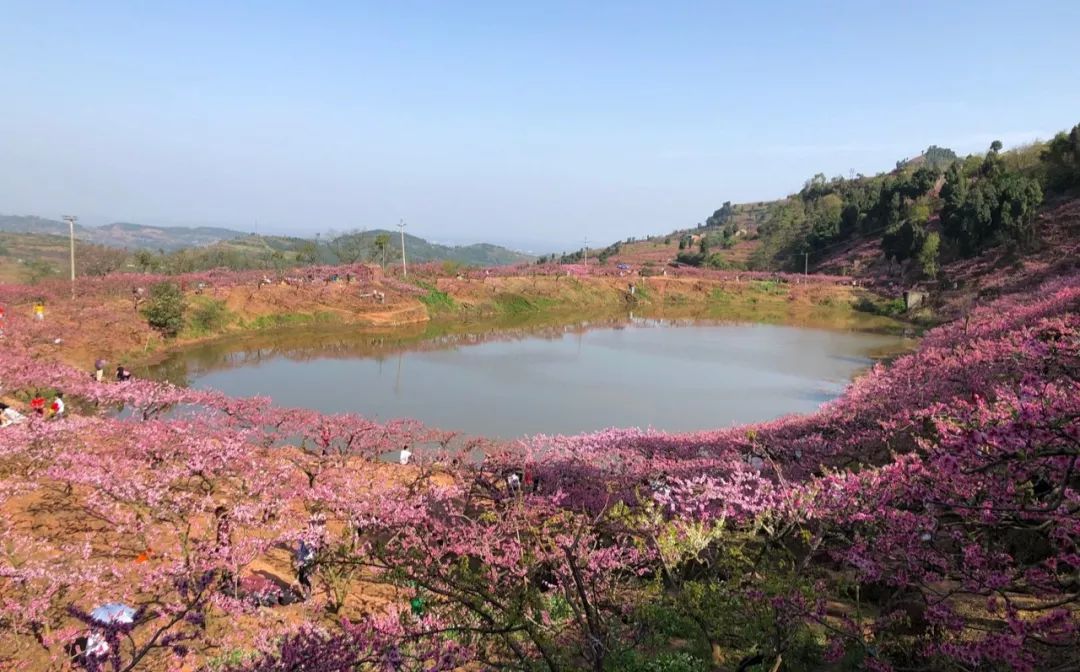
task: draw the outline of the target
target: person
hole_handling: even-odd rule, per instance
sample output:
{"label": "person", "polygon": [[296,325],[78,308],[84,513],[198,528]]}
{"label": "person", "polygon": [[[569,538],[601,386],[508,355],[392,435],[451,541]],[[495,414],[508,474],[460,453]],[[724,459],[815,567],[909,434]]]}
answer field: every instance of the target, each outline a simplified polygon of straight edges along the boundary
{"label": "person", "polygon": [[399,459],[400,464],[407,465],[412,455],[412,451],[410,451],[407,445],[403,446],[400,452]]}
{"label": "person", "polygon": [[310,596],[312,586],[310,576],[315,566],[315,548],[305,540],[301,540],[295,553],[294,560],[296,566],[297,576],[297,580],[303,590],[305,597]]}
{"label": "person", "polygon": [[85,638],[78,638],[82,649],[81,655],[82,661],[88,669],[103,669],[103,664],[109,656],[112,649],[109,639],[113,639],[113,644],[120,645],[117,636],[104,629],[110,626],[132,624],[137,613],[135,609],[123,603],[110,603],[100,606],[89,612],[92,622],[90,630]]}
{"label": "person", "polygon": [[293,559],[297,574],[297,581],[301,587],[304,599],[309,597],[312,589],[311,576],[317,565],[317,549],[325,538],[325,517],[321,514],[315,513],[309,520],[309,529],[307,535],[300,540]]}
{"label": "person", "polygon": [[520,492],[522,484],[522,474],[515,470],[507,474],[505,478],[509,492],[512,494],[516,494]]}
{"label": "person", "polygon": [[45,306],[43,300],[39,300],[34,304],[33,311],[35,320],[42,321],[44,320],[45,312]]}
{"label": "person", "polygon": [[58,418],[63,416],[66,408],[63,398],[63,393],[58,391],[50,408],[53,416]]}
{"label": "person", "polygon": [[131,377],[131,373],[123,365],[117,366],[116,375],[116,380],[119,382],[123,382],[128,381]]}
{"label": "person", "polygon": [[26,421],[26,417],[8,405],[8,404],[0,402],[0,427],[4,427],[15,424],[19,424]]}
{"label": "person", "polygon": [[45,399],[39,394],[31,399],[30,407],[33,412],[40,416],[44,416],[45,406]]}
{"label": "person", "polygon": [[106,365],[106,361],[102,359],[95,360],[95,370],[93,374],[94,379],[98,382],[102,382],[104,375],[104,366]]}

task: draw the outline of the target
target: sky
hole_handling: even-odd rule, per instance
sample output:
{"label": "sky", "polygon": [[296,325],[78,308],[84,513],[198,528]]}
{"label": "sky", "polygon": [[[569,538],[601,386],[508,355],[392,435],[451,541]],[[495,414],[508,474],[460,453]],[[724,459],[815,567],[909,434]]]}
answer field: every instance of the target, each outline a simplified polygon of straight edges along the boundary
{"label": "sky", "polygon": [[77,215],[88,224],[126,221],[162,225],[211,225],[297,235],[392,227],[403,217],[411,234],[453,243],[489,241],[538,252],[562,250],[692,226],[727,201],[770,200],[796,191],[811,174],[877,173],[933,144],[979,153],[995,138],[1008,146],[1044,138],[1080,122],[1080,4],[1074,0],[1014,2],[773,2],[443,1],[73,2],[0,0],[0,214]]}

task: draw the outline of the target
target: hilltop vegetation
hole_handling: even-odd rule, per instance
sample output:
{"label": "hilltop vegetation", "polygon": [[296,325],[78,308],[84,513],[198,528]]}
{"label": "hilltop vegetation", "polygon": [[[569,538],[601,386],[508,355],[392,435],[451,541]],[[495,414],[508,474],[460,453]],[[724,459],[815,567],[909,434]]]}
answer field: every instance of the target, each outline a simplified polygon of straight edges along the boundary
{"label": "hilltop vegetation", "polygon": [[[941,270],[951,263],[975,256],[990,248],[1000,248],[1016,257],[1027,255],[1042,245],[1035,221],[1045,200],[1055,203],[1080,191],[1080,125],[1049,140],[1004,151],[1000,142],[993,142],[986,153],[959,157],[952,150],[932,145],[914,159],[898,161],[895,170],[877,175],[828,178],[820,173],[809,179],[798,193],[772,202],[737,204],[726,202],[697,226],[641,241],[630,239],[589,254],[598,261],[670,263],[725,269],[799,271],[816,269],[862,277],[870,276],[915,282],[940,279]],[[580,261],[581,252],[562,258],[567,263]]]}

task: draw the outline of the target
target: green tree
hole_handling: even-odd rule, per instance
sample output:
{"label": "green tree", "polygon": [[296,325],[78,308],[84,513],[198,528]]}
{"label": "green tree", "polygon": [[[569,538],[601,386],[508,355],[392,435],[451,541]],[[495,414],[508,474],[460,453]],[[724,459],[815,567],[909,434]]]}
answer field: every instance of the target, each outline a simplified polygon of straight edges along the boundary
{"label": "green tree", "polygon": [[334,238],[330,243],[330,250],[340,263],[349,264],[354,264],[360,262],[367,251],[367,247],[362,233],[353,231]]}
{"label": "green tree", "polygon": [[1036,180],[1013,174],[1009,174],[1002,177],[998,185],[999,202],[993,232],[1005,242],[1027,248],[1034,242],[1035,236],[1034,222],[1038,207],[1043,199],[1042,190]]}
{"label": "green tree", "polygon": [[1080,124],[1072,128],[1068,133],[1062,132],[1056,135],[1046,146],[1042,151],[1041,158],[1046,168],[1047,190],[1061,192],[1073,189],[1080,188]]}
{"label": "green tree", "polygon": [[852,203],[846,205],[842,211],[841,215],[839,232],[842,238],[847,238],[854,234],[857,230],[861,213],[859,206]]}
{"label": "green tree", "polygon": [[22,274],[28,284],[36,284],[56,274],[56,270],[52,265],[45,261],[40,259],[30,259],[25,262],[22,269]]}
{"label": "green tree", "polygon": [[939,269],[938,262],[940,242],[940,235],[936,232],[931,232],[925,238],[919,251],[917,259],[923,275],[928,278],[936,278]]}
{"label": "green tree", "polygon": [[296,253],[296,258],[298,264],[305,265],[316,264],[319,260],[319,250],[316,241],[307,241],[299,247]]}
{"label": "green tree", "polygon": [[373,254],[375,259],[381,260],[381,265],[385,266],[387,262],[387,254],[390,243],[390,236],[385,233],[381,233],[375,236],[373,244]]}
{"label": "green tree", "polygon": [[187,307],[185,297],[177,284],[170,282],[161,282],[151,286],[148,301],[142,312],[148,323],[151,327],[168,337],[175,337],[184,326],[184,315]]}
{"label": "green tree", "polygon": [[921,247],[926,234],[923,225],[909,219],[888,229],[882,239],[882,248],[887,257],[902,261],[912,257]]}

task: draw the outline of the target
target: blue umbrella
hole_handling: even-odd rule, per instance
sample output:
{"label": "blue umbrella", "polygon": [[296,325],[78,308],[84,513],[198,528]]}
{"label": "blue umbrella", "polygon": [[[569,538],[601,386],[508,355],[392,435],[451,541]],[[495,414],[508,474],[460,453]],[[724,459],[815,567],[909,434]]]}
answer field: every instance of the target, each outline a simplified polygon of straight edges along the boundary
{"label": "blue umbrella", "polygon": [[135,609],[122,603],[108,603],[97,607],[90,612],[90,617],[101,624],[108,625],[117,623],[124,624],[132,623],[136,613]]}

